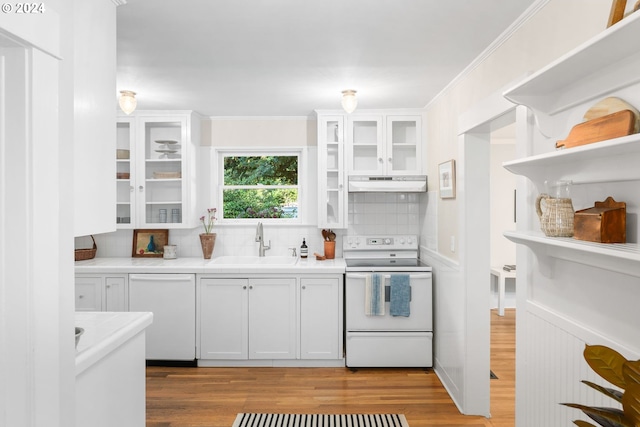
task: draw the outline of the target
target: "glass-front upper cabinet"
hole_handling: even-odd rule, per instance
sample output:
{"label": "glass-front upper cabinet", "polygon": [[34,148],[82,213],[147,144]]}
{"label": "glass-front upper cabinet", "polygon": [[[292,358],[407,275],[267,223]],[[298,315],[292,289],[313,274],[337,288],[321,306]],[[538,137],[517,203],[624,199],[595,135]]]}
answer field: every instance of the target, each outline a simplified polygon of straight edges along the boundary
{"label": "glass-front upper cabinet", "polygon": [[118,176],[118,216],[117,221],[120,228],[189,228],[197,226],[195,169],[196,165],[195,152],[199,139],[200,121],[199,116],[192,112],[164,112],[142,111],[137,113],[135,119],[121,118],[118,123],[118,146],[124,145],[125,135],[124,131],[128,126],[134,129],[129,132],[129,139],[136,142],[130,150],[128,188],[130,198],[126,197],[125,175]]}
{"label": "glass-front upper cabinet", "polygon": [[130,117],[122,117],[117,120],[116,143],[116,222],[118,228],[128,228],[135,219],[134,182],[132,171],[135,171],[135,129],[135,119]]}
{"label": "glass-front upper cabinet", "polygon": [[422,128],[421,127],[421,116],[410,115],[408,116],[386,116],[386,139],[385,148],[386,150],[384,159],[386,168],[385,173],[391,175],[420,175],[423,171],[420,163],[422,158],[421,143]]}
{"label": "glass-front upper cabinet", "polygon": [[347,136],[346,135],[347,147],[348,170],[350,175],[377,175],[381,176],[402,175],[420,175],[422,170],[421,163],[421,138],[422,132],[421,121],[421,115],[398,115],[382,114],[378,116],[360,115],[355,114],[348,117]]}
{"label": "glass-front upper cabinet", "polygon": [[348,173],[355,175],[381,175],[384,173],[383,150],[383,120],[382,116],[349,116],[347,120],[348,121],[346,141],[347,145]]}
{"label": "glass-front upper cabinet", "polygon": [[344,117],[339,115],[318,115],[318,193],[319,197],[318,218],[318,228],[346,228],[348,219],[346,210],[347,206],[347,190],[345,185],[344,136]]}

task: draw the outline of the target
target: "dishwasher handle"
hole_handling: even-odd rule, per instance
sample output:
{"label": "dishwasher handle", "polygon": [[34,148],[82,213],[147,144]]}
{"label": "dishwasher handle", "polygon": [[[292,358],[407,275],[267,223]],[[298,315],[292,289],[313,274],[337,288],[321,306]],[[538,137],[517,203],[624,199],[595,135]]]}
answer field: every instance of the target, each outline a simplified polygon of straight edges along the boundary
{"label": "dishwasher handle", "polygon": [[[410,275],[410,279],[428,279],[432,277],[432,273],[420,273],[416,274],[402,273],[404,274],[408,274]],[[348,273],[346,274],[347,278],[365,279],[370,275],[368,274],[352,273]],[[382,274],[382,276],[386,279],[390,279],[391,275],[392,274]]]}
{"label": "dishwasher handle", "polygon": [[130,280],[140,281],[167,282],[190,282],[194,280],[193,274],[132,274],[128,276]]}

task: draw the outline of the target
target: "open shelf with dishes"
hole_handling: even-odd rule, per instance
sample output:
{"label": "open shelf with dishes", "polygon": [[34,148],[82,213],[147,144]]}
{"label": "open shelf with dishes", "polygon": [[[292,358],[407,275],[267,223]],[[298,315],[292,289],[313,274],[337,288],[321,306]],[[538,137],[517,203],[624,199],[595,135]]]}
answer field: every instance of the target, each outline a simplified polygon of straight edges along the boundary
{"label": "open shelf with dishes", "polygon": [[[529,178],[539,193],[545,192],[545,182],[568,181],[580,187],[581,204],[604,199],[603,195],[615,195],[617,201],[627,201],[627,243],[613,244],[584,241],[573,238],[548,237],[536,230],[507,232],[505,236],[514,242],[528,246],[538,258],[556,258],[599,267],[640,277],[640,248],[638,244],[638,207],[635,201],[640,199],[640,135],[636,134],[555,151],[551,137],[534,137],[530,150],[542,151],[530,156],[504,163],[504,167],[514,173]],[[602,99],[613,96],[622,98],[636,108],[640,105],[640,38],[636,37],[640,30],[640,14],[633,14],[530,76],[506,92],[505,97],[517,104],[527,106],[535,116],[541,135],[550,135],[559,140],[567,135],[568,127],[578,122],[589,107]]]}

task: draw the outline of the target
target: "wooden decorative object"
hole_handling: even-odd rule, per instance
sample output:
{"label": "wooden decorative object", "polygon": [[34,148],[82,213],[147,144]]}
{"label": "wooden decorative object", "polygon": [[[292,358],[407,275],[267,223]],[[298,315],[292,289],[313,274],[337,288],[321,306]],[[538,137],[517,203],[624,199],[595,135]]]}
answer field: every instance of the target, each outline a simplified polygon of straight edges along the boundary
{"label": "wooden decorative object", "polygon": [[633,112],[636,117],[636,120],[634,129],[634,133],[640,132],[640,111],[633,106],[622,99],[617,97],[608,97],[599,101],[588,109],[583,116],[584,122],[602,117],[624,110],[629,110]]}
{"label": "wooden decorative object", "polygon": [[620,137],[629,135],[634,133],[636,122],[636,115],[630,110],[623,110],[615,113],[581,123],[573,127],[567,139],[563,141],[557,141],[556,148],[569,148]]}
{"label": "wooden decorative object", "polygon": [[607,25],[607,28],[613,25],[623,19],[625,11],[627,0],[613,0],[612,3],[610,14]]}
{"label": "wooden decorative object", "polygon": [[596,202],[594,207],[575,212],[574,223],[574,238],[580,240],[603,243],[626,243],[626,202],[616,202],[612,197],[608,197],[604,202]]}

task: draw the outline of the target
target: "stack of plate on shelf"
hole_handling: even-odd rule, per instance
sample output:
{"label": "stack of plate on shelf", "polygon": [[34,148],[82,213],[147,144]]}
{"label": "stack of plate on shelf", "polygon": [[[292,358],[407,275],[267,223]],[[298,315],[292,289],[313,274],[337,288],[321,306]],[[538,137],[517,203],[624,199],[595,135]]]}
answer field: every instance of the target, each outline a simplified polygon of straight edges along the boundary
{"label": "stack of plate on shelf", "polygon": [[178,158],[180,156],[175,153],[178,153],[179,149],[180,148],[175,145],[179,142],[175,140],[156,140],[155,142],[161,145],[155,151],[162,156],[169,157],[174,157]]}

